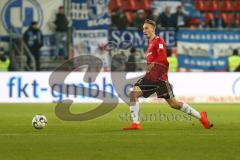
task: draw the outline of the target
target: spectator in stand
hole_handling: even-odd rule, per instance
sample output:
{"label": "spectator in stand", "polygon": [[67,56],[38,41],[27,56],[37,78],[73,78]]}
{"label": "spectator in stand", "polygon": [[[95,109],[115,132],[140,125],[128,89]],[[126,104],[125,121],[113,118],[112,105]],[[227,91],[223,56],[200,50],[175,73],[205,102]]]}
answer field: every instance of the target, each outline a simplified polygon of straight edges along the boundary
{"label": "spectator in stand", "polygon": [[172,18],[174,25],[174,27],[178,29],[178,28],[187,27],[188,19],[188,18],[184,12],[184,9],[182,5],[178,6],[176,9],[176,13],[173,14]]}
{"label": "spectator in stand", "polygon": [[[55,37],[56,43],[55,54],[55,58],[57,58],[61,55],[62,57],[66,59],[68,58],[67,43],[67,36],[69,24],[70,24],[68,18],[67,20],[67,16],[65,14],[65,10],[63,6],[60,6],[58,9],[58,13],[56,15],[52,25],[55,27],[53,27],[55,30]],[[63,52],[63,54],[60,54],[60,48]]]}
{"label": "spectator in stand", "polygon": [[9,58],[6,54],[4,48],[0,47],[0,72],[4,72],[9,70],[10,63],[10,59]]}
{"label": "spectator in stand", "polygon": [[228,59],[228,71],[233,72],[240,72],[240,56],[238,52],[238,49],[234,49],[233,52],[232,56],[229,56]]}
{"label": "spectator in stand", "polygon": [[133,47],[130,51],[130,56],[129,54],[128,60],[126,64],[126,71],[128,71],[132,72],[136,71],[137,67],[136,60],[136,49],[134,48]]}
{"label": "spectator in stand", "polygon": [[216,11],[213,16],[213,20],[212,18],[209,23],[209,27],[214,28],[222,28],[226,27],[226,25],[224,21],[221,17],[219,11]]}
{"label": "spectator in stand", "polygon": [[125,29],[128,25],[128,21],[125,15],[124,14],[123,10],[122,9],[118,9],[118,10],[112,12],[111,18],[112,24],[113,27],[117,27],[119,29]]}
{"label": "spectator in stand", "polygon": [[151,8],[147,10],[146,13],[147,14],[146,19],[149,19],[155,21],[157,20],[157,16],[155,14],[155,8]]}
{"label": "spectator in stand", "polygon": [[142,27],[144,22],[146,18],[144,10],[140,9],[141,10],[138,10],[136,15],[134,17],[133,22],[133,26],[139,28],[137,29],[142,30]]}
{"label": "spectator in stand", "polygon": [[178,68],[178,60],[176,56],[172,54],[172,53],[171,49],[167,49],[167,59],[169,63],[169,72],[177,72]]}
{"label": "spectator in stand", "polygon": [[158,16],[157,21],[158,26],[165,27],[174,27],[174,24],[172,19],[172,15],[170,9],[170,7],[168,6],[166,6],[165,10]]}
{"label": "spectator in stand", "polygon": [[122,71],[125,71],[126,69],[127,57],[123,51],[122,51],[119,53],[115,54],[112,58],[111,67],[111,71],[120,71],[118,72]]}
{"label": "spectator in stand", "polygon": [[[40,52],[39,54],[40,49],[43,45],[43,36],[41,31],[38,26],[38,22],[34,21],[33,21],[29,27],[25,32],[23,38],[27,46],[31,53],[34,57],[36,65],[36,70],[39,71],[40,69]],[[31,66],[32,62],[31,61],[31,57],[27,56],[27,62],[28,66]]]}
{"label": "spectator in stand", "polygon": [[190,21],[189,26],[190,30],[191,28],[192,30],[201,28],[201,20],[198,18],[192,18]]}
{"label": "spectator in stand", "polygon": [[237,16],[237,13],[236,16],[235,14],[236,18],[234,18],[233,23],[233,27],[238,28],[240,28],[240,14],[239,12]]}

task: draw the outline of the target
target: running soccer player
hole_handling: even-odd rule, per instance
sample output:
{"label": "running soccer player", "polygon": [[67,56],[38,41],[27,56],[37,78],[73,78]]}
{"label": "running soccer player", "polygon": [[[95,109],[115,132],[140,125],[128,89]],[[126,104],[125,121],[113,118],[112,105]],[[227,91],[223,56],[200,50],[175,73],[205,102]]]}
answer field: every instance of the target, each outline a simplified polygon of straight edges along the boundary
{"label": "running soccer player", "polygon": [[186,103],[178,101],[175,97],[173,93],[172,86],[168,80],[168,72],[169,64],[167,60],[166,45],[163,39],[155,34],[156,24],[153,20],[146,19],[143,26],[143,32],[145,36],[148,40],[148,46],[146,55],[147,63],[147,70],[145,76],[137,81],[129,95],[130,97],[130,109],[131,115],[133,122],[130,126],[122,129],[127,130],[138,130],[144,128],[140,125],[139,116],[139,105],[138,98],[142,96],[146,98],[156,92],[158,98],[164,98],[171,107],[175,109],[179,110],[196,118],[200,121],[204,128],[209,129],[213,126],[208,120],[206,112],[199,112]]}

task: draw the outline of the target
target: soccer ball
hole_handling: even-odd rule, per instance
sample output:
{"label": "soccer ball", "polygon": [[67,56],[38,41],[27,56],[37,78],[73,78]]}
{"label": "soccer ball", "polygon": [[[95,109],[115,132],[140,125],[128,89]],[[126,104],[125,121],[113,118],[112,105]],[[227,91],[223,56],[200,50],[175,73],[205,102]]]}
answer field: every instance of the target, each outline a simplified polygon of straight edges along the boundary
{"label": "soccer ball", "polygon": [[44,115],[35,115],[32,120],[32,126],[37,129],[42,129],[47,126],[47,122],[48,124],[47,119]]}

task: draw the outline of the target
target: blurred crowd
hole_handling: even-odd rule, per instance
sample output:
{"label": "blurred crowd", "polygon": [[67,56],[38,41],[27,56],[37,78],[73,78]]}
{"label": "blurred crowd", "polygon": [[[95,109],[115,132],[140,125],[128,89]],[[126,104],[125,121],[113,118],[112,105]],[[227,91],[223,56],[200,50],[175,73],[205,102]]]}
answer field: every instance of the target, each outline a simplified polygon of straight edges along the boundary
{"label": "blurred crowd", "polygon": [[[117,72],[121,72],[125,71],[130,72],[140,71],[144,71],[146,68],[145,56],[137,49],[131,47],[129,55],[125,53],[127,52],[121,51],[118,53],[114,54],[113,58],[112,56],[111,71]],[[240,54],[238,49],[234,49],[231,54],[231,55],[227,57],[227,66],[225,70],[225,71],[234,72],[240,72]],[[169,72],[177,72],[179,71],[178,60],[177,56],[174,53],[173,55],[170,49],[167,49],[167,58],[170,65],[169,68]]]}
{"label": "blurred crowd", "polygon": [[[12,70],[10,71],[21,70],[28,70],[26,71],[37,70],[37,71],[41,70],[41,55],[40,51],[44,44],[44,37],[40,27],[39,26],[39,22],[33,20],[31,23],[21,36],[18,38],[10,40],[10,44],[14,43],[15,46],[13,46],[9,50],[5,48],[0,46],[0,71],[5,71]],[[51,60],[49,63],[53,62],[57,60],[63,60],[68,59],[67,42],[67,35],[69,30],[70,24],[68,19],[65,13],[65,10],[63,6],[59,6],[59,8],[57,8],[57,12],[53,15],[48,24],[53,33],[54,37],[54,46],[51,47],[54,48],[53,54],[49,55]],[[20,60],[23,65],[18,64]],[[15,53],[10,55],[9,52]],[[10,61],[14,58],[14,62]],[[18,48],[14,47],[17,46]]]}
{"label": "blurred crowd", "polygon": [[[190,0],[185,0],[185,2],[191,3],[194,8],[194,12],[200,14],[193,14],[186,12],[184,3],[175,7],[169,6],[165,6],[162,12],[158,12],[151,4],[151,0],[143,0],[140,2],[150,2],[148,3],[142,4],[140,8],[129,9],[128,6],[114,8],[110,10],[111,22],[112,27],[115,27],[119,29],[125,29],[128,27],[134,27],[141,30],[145,19],[150,19],[156,21],[158,28],[173,28],[177,29],[186,27],[194,29],[210,27],[208,28],[224,28],[228,27],[240,28],[240,10],[235,12],[226,10],[224,12],[220,12],[220,10],[216,9],[210,11],[204,8],[198,3],[203,1],[201,0],[196,1]],[[65,10],[63,6],[60,6],[57,12],[49,22],[49,28],[53,30],[55,43],[54,52],[51,56],[52,61],[69,59],[68,58],[67,37],[69,29],[71,25],[70,21],[65,14]],[[27,65],[31,66],[32,64],[36,65],[33,68],[37,70],[41,70],[40,51],[44,43],[43,35],[41,30],[37,21],[33,21],[27,30],[23,33],[23,39],[31,55],[27,55]],[[139,56],[142,56],[142,60],[144,58],[137,49],[133,48],[129,51],[129,55],[122,52],[112,56],[111,70],[116,71],[138,71],[143,69],[143,67],[135,63],[139,61]],[[0,71],[7,71],[11,65],[9,57],[4,49],[0,47]],[[234,51],[233,55],[229,57],[228,64],[229,62],[229,71],[240,70],[240,57],[238,51]],[[168,57],[172,64],[170,70],[173,71],[177,71],[177,58],[169,52]],[[231,19],[228,15],[235,15]],[[205,0],[204,3],[209,1]],[[132,2],[131,0],[126,2]],[[233,1],[237,3],[239,1]]]}
{"label": "blurred crowd", "polygon": [[[186,11],[184,3],[174,8],[170,6],[166,6],[162,12],[158,13],[154,7],[150,7],[146,9],[126,10],[122,8],[118,8],[111,10],[112,27],[116,27],[119,29],[124,29],[128,27],[136,27],[141,29],[143,21],[147,18],[156,21],[158,28],[166,28],[172,27],[177,29],[185,27],[192,28],[207,28],[205,27],[212,28],[240,28],[240,11],[235,11],[229,10],[231,11],[217,9],[207,10],[201,10],[196,6],[198,1],[190,3],[190,5],[194,11],[194,14]],[[240,2],[238,5],[240,6]]]}
{"label": "blurred crowd", "polygon": [[[111,70],[111,71],[115,71],[120,72],[125,71],[129,72],[142,71],[146,70],[147,65],[145,59],[145,55],[139,50],[135,48],[131,48],[129,52],[131,53],[127,54],[126,53],[126,52],[121,51],[121,52],[116,54],[112,57]],[[178,61],[176,55],[173,55],[171,51],[172,50],[167,49],[167,57],[169,64],[172,64],[169,67],[169,71],[172,72],[177,72],[178,70]]]}
{"label": "blurred crowd", "polygon": [[[54,53],[55,54],[51,55],[53,60],[62,59],[67,59],[68,57],[67,52],[68,54],[67,47],[67,36],[69,24],[69,19],[68,21],[66,14],[65,16],[65,11],[63,6],[58,7],[58,11],[54,17],[49,22],[49,28],[51,28],[54,33],[55,37],[54,40],[56,45],[55,46]],[[43,35],[41,30],[40,29],[37,21],[33,21],[27,30],[24,32],[23,39],[27,46],[29,50],[31,55],[33,56],[35,61],[35,65],[34,67],[37,71],[40,70],[40,55],[39,51],[43,45]],[[27,54],[27,63],[29,66],[33,63],[32,62],[31,56]]]}
{"label": "blurred crowd", "polygon": [[189,24],[190,21],[189,17],[184,13],[184,9],[182,5],[181,5],[176,8],[176,12],[175,13],[171,13],[171,7],[167,5],[163,12],[156,16],[155,9],[150,9],[146,10],[140,9],[135,12],[131,13],[127,12],[126,14],[123,9],[119,9],[112,11],[111,16],[112,23],[112,27],[116,27],[119,29],[124,29],[128,27],[138,27],[136,28],[142,29],[142,25],[145,19],[150,19],[156,21],[159,28],[162,27],[175,27],[173,28],[187,27],[191,24]]}

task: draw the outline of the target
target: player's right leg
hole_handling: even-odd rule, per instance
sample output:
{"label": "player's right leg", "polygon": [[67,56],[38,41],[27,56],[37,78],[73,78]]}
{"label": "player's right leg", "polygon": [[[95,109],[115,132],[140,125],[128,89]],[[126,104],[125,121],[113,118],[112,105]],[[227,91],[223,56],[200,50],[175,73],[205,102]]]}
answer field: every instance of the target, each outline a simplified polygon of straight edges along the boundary
{"label": "player's right leg", "polygon": [[122,129],[125,130],[139,130],[144,128],[140,125],[139,114],[139,103],[138,98],[142,96],[143,93],[142,92],[140,88],[141,87],[135,86],[134,87],[132,91],[131,91],[129,95],[130,99],[130,110],[131,116],[133,121],[131,125],[125,128]]}
{"label": "player's right leg", "polygon": [[155,85],[157,84],[150,81],[145,77],[144,77],[140,79],[134,85],[134,87],[129,96],[130,96],[130,110],[133,121],[132,125],[128,127],[124,128],[124,130],[129,130],[144,129],[142,128],[144,127],[140,126],[139,115],[139,105],[138,98],[142,96],[145,98],[149,97],[151,95],[156,92],[157,88],[158,90],[158,85]]}

